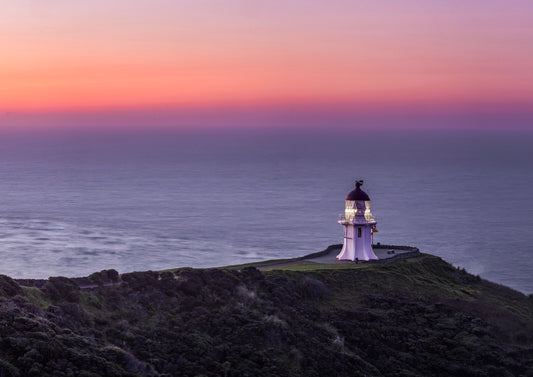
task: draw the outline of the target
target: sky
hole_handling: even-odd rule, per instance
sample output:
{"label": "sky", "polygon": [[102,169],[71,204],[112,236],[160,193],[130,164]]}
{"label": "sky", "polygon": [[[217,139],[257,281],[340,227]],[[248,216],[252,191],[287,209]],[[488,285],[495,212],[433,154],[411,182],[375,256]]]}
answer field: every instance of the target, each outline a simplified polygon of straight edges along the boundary
{"label": "sky", "polygon": [[520,129],[532,130],[533,126],[533,2],[526,0],[445,0],[364,1],[350,0],[307,1],[303,0],[268,1],[238,0],[148,0],[82,1],[58,0],[0,0],[0,128],[33,127],[230,127],[338,127]]}

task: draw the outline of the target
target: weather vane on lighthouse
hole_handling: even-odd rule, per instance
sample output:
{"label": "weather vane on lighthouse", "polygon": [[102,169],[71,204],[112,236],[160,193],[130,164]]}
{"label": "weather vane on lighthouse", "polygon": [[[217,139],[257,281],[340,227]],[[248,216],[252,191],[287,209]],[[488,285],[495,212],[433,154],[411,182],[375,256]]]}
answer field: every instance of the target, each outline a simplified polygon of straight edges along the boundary
{"label": "weather vane on lighthouse", "polygon": [[344,226],[344,243],[341,251],[336,257],[338,260],[365,261],[378,259],[372,248],[373,232],[377,231],[375,227],[377,223],[370,211],[370,197],[360,188],[364,181],[360,180],[355,183],[355,189],[348,194],[345,200],[345,210],[344,214],[340,216],[338,223]]}

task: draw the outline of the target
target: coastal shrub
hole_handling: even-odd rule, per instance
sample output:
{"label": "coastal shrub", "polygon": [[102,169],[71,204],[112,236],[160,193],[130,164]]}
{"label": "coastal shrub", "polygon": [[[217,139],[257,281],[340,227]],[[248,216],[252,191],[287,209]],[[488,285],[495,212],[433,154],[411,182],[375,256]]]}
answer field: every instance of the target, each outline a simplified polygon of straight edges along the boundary
{"label": "coastal shrub", "polygon": [[179,292],[178,287],[179,284],[175,278],[175,275],[171,272],[166,271],[168,272],[164,272],[160,273],[159,278],[160,278],[159,283],[160,290],[166,295],[168,296],[175,297],[178,293]]}
{"label": "coastal shrub", "polygon": [[241,279],[248,283],[251,282],[257,282],[263,280],[264,276],[262,275],[261,271],[254,267],[248,267],[241,269],[240,272]]}
{"label": "coastal shrub", "polygon": [[229,290],[231,290],[240,282],[239,273],[235,271],[230,270],[214,269],[210,269],[205,271],[204,278],[205,281],[216,281],[217,283],[215,287],[223,288]]}
{"label": "coastal shrub", "polygon": [[80,289],[78,285],[72,280],[68,278],[64,277],[50,277],[45,285],[45,291],[48,297],[55,301],[64,301],[78,303],[80,298]]}
{"label": "coastal shrub", "polygon": [[119,275],[117,271],[113,269],[108,269],[110,270],[103,270],[99,272],[96,272],[90,275],[89,276],[88,278],[91,283],[99,285],[103,285],[113,283],[117,283],[119,280]]}
{"label": "coastal shrub", "polygon": [[148,364],[144,362],[138,360],[135,356],[128,352],[116,346],[110,345],[102,348],[101,351],[104,358],[109,361],[120,365],[127,371],[132,372],[139,373],[143,376],[153,376],[157,375],[154,369]]}
{"label": "coastal shrub", "polygon": [[5,297],[13,297],[13,296],[22,294],[23,292],[22,288],[12,279],[9,277],[5,275],[0,275],[0,296]]}
{"label": "coastal shrub", "polygon": [[96,374],[89,371],[81,371],[78,376],[79,377],[102,377],[98,374]]}
{"label": "coastal shrub", "polygon": [[69,327],[74,326],[74,323],[84,322],[87,318],[85,311],[78,304],[71,302],[62,302],[58,303],[58,307],[62,310],[62,322]]}
{"label": "coastal shrub", "polygon": [[119,274],[116,270],[112,269],[107,269],[109,270],[104,270],[101,272],[105,272],[107,275],[107,280],[110,282],[118,282],[120,278],[119,275]]}
{"label": "coastal shrub", "polygon": [[303,297],[309,299],[315,300],[319,300],[331,294],[331,292],[322,281],[317,280],[309,277],[305,277],[300,280],[298,286],[300,292]]}
{"label": "coastal shrub", "polygon": [[246,286],[242,285],[238,285],[236,289],[236,293],[239,298],[244,299],[243,301],[246,303],[250,303],[256,300],[257,296],[256,292],[252,290],[249,290]]}
{"label": "coastal shrub", "polygon": [[277,275],[279,276],[273,276],[269,279],[265,281],[264,287],[267,291],[269,296],[270,296],[281,303],[288,305],[292,305],[296,303],[300,297],[297,287],[295,282],[283,276]]}
{"label": "coastal shrub", "polygon": [[532,335],[527,332],[523,331],[521,331],[516,334],[515,333],[514,340],[517,342],[521,344],[526,344],[529,342],[530,338]]}
{"label": "coastal shrub", "polygon": [[288,329],[289,326],[285,320],[281,319],[276,315],[265,315],[263,319],[265,323],[271,326],[275,327],[279,327],[283,329]]}
{"label": "coastal shrub", "polygon": [[92,284],[96,284],[100,286],[104,284],[104,280],[100,272],[96,272],[92,274],[88,276],[88,278]]}
{"label": "coastal shrub", "polygon": [[162,281],[173,281],[175,280],[174,275],[172,272],[166,271],[159,274],[159,279]]}
{"label": "coastal shrub", "polygon": [[0,359],[0,376],[11,377],[19,377],[20,375],[19,369],[14,366],[10,363],[2,359]]}
{"label": "coastal shrub", "polygon": [[[429,259],[435,266],[431,272],[422,265],[404,263],[353,270],[308,272],[260,271],[253,268],[232,271],[180,269],[174,273],[127,273],[124,284],[82,292],[79,304],[60,299],[43,311],[20,296],[0,297],[0,376],[81,377],[198,376],[359,376],[527,376],[533,362],[531,346],[517,344],[531,340],[530,299],[494,285],[466,281],[460,284],[453,277],[458,271],[448,268],[441,260]],[[458,285],[468,291],[478,289],[477,300],[454,294]],[[505,334],[512,342],[502,336],[501,323],[519,322]],[[431,288],[431,294],[426,294],[429,280],[444,282]]]}
{"label": "coastal shrub", "polygon": [[178,283],[178,287],[181,291],[187,295],[192,296],[196,296],[200,294],[204,285],[204,283],[199,273],[193,270],[194,269],[183,269],[178,272],[177,279]]}
{"label": "coastal shrub", "polygon": [[46,306],[50,305],[49,297],[46,296],[43,291],[38,288],[34,287],[22,287],[24,295],[31,303],[37,307],[42,309],[48,307]]}
{"label": "coastal shrub", "polygon": [[143,292],[152,289],[157,286],[159,277],[158,273],[151,271],[147,271],[145,272],[136,272],[128,273],[121,275],[121,279],[125,285],[134,290]]}

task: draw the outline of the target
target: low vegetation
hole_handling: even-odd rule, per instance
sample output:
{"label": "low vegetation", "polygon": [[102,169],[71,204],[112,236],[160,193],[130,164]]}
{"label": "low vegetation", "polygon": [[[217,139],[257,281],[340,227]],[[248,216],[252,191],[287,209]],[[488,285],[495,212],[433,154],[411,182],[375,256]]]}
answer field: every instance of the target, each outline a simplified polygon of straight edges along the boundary
{"label": "low vegetation", "polygon": [[90,284],[80,289],[79,281],[65,278],[51,278],[40,287],[21,287],[7,276],[0,276],[0,376],[332,376],[533,376],[533,297],[483,280],[430,255],[421,256],[388,264],[348,264],[341,268],[330,265],[289,264],[259,271],[253,266],[234,266],[224,269],[179,269],[160,272],[134,272],[119,276],[112,270],[91,275]]}

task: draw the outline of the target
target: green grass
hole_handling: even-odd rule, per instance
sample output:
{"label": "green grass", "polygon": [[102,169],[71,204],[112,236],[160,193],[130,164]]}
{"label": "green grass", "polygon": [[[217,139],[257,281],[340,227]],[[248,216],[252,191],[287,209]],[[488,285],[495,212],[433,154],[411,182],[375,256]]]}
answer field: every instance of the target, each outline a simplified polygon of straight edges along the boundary
{"label": "green grass", "polygon": [[248,267],[259,267],[268,266],[272,265],[285,263],[290,262],[297,261],[300,259],[298,258],[291,258],[287,259],[277,259],[250,263],[220,267],[220,268],[227,269],[235,270],[236,269],[240,269]]}
{"label": "green grass", "polygon": [[[231,265],[220,267],[212,267],[219,269],[228,269],[233,270],[240,269],[248,267],[261,267],[267,265],[282,263],[299,260],[299,258],[293,258],[289,259],[278,259],[263,261],[249,263],[236,265]],[[176,268],[168,269],[157,271],[158,273],[165,272],[170,272],[174,273],[183,269],[189,268],[191,267],[180,267]]]}
{"label": "green grass", "polygon": [[278,270],[301,271],[326,270],[349,269],[358,269],[375,268],[380,269],[390,264],[399,263],[403,261],[408,261],[425,257],[434,257],[428,254],[421,254],[421,256],[400,260],[386,264],[382,263],[323,263],[309,262],[302,258],[282,259],[263,261],[251,263],[219,267],[225,269],[241,269],[247,267],[259,267],[264,271]]}
{"label": "green grass", "polygon": [[52,302],[40,289],[35,287],[31,287],[21,286],[23,290],[24,296],[32,303],[42,309],[46,308],[52,304]]}
{"label": "green grass", "polygon": [[262,271],[282,270],[291,271],[308,271],[331,270],[360,269],[371,268],[372,264],[367,264],[359,263],[361,264],[349,263],[331,263],[319,263],[302,261],[297,263],[277,266],[275,265],[270,266],[270,264],[265,263]]}

